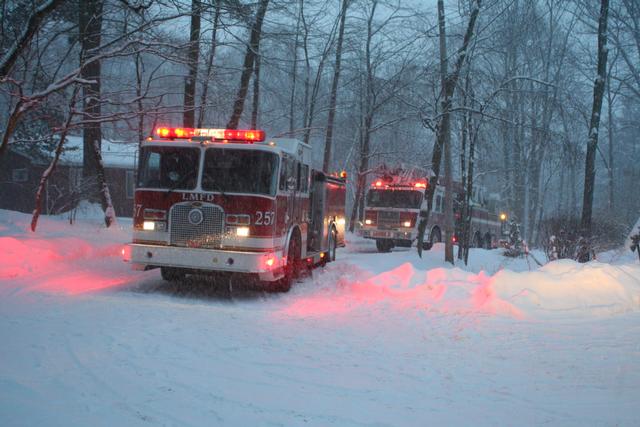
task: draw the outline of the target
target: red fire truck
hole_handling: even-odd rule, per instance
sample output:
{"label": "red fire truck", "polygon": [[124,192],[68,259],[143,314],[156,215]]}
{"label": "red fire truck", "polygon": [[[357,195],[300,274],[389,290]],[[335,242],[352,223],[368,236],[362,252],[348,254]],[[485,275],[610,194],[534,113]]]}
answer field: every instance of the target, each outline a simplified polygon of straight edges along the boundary
{"label": "red fire truck", "polygon": [[133,241],[130,247],[130,259],[135,269],[160,268],[164,280],[177,281],[192,273],[242,273],[258,279],[268,290],[287,291],[300,269],[335,260],[337,246],[344,246],[345,216],[345,178],[311,169],[311,146],[294,139],[266,139],[262,130],[194,129],[161,127],[156,130],[157,138],[149,138],[141,147],[133,219]]}
{"label": "red fire truck", "polygon": [[[426,191],[428,186],[432,184],[427,173],[420,169],[382,168],[366,195],[364,220],[359,229],[359,234],[365,238],[376,240],[377,251],[388,252],[394,247],[409,247],[417,240],[418,234],[419,212],[427,209]],[[493,248],[498,246],[498,240],[501,235],[501,223],[497,214],[492,212],[482,190],[477,188],[472,198],[471,245],[477,247]],[[438,183],[434,195],[433,205],[422,244],[424,249],[430,249],[434,243],[442,242],[444,234],[444,187]],[[454,183],[454,200],[461,200],[462,188],[461,183]],[[459,209],[454,208],[454,213],[459,221]]]}

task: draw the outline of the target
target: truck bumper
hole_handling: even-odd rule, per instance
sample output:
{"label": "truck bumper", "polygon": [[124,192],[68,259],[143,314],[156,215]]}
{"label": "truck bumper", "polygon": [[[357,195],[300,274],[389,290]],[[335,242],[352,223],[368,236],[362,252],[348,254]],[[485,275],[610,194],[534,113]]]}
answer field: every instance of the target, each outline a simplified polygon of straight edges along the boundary
{"label": "truck bumper", "polygon": [[380,239],[403,240],[407,240],[412,241],[416,239],[417,233],[412,230],[405,231],[393,230],[381,230],[373,229],[361,228],[359,233],[362,237],[372,239]]}
{"label": "truck bumper", "polygon": [[[196,271],[223,272],[257,274],[261,281],[274,281],[283,277],[283,258],[276,253],[272,252],[247,252],[192,248],[168,246],[145,244],[129,244],[132,268],[136,270],[143,270],[158,267],[168,267],[181,268]],[[272,265],[268,266],[268,259],[273,259]]]}

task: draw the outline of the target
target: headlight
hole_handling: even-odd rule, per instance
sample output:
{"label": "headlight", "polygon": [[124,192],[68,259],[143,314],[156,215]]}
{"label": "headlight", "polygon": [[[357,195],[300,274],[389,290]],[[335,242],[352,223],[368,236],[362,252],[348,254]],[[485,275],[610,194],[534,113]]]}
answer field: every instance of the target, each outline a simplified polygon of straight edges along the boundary
{"label": "headlight", "polygon": [[404,227],[411,227],[411,223],[410,221],[406,221],[403,223]]}
{"label": "headlight", "polygon": [[236,235],[240,237],[245,237],[249,236],[249,227],[237,227],[236,230]]}
{"label": "headlight", "polygon": [[162,221],[144,221],[143,224],[143,230],[148,231],[165,231],[166,229],[166,223]]}
{"label": "headlight", "polygon": [[365,222],[366,225],[370,225],[372,224],[372,220],[370,219],[366,219]]}

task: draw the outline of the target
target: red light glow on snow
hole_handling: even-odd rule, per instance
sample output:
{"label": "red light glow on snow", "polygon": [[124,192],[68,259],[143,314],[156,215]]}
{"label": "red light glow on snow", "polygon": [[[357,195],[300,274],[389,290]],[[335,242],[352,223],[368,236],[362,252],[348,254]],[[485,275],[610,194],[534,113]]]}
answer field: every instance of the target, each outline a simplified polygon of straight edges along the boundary
{"label": "red light glow on snow", "polygon": [[58,237],[46,239],[28,236],[18,238],[10,237],[0,237],[0,292],[15,290],[22,292],[40,291],[75,295],[125,285],[139,278],[128,266],[122,267],[122,251],[127,249],[120,244],[100,243],[91,243],[75,237]]}
{"label": "red light glow on snow", "polygon": [[406,315],[409,311],[442,314],[474,314],[511,316],[517,318],[524,318],[523,313],[508,302],[500,299],[492,289],[492,278],[482,274],[474,275],[458,270],[437,268],[426,271],[416,270],[412,264],[406,263],[394,269],[377,275],[371,275],[364,271],[338,272],[330,277],[326,277],[327,287],[322,287],[310,296],[297,298],[294,302],[282,310],[282,314],[291,317],[328,317],[362,312],[367,313],[375,312],[372,308],[379,304],[384,312],[394,311]]}

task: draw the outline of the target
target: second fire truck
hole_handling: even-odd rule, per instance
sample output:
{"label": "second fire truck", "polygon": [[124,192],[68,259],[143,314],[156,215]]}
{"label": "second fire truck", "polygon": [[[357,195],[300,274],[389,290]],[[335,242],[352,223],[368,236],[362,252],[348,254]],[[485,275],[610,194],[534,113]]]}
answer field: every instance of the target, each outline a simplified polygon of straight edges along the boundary
{"label": "second fire truck", "polygon": [[[419,211],[427,209],[426,195],[428,186],[432,184],[427,173],[420,169],[382,168],[373,182],[366,196],[364,220],[359,229],[359,234],[365,238],[376,240],[377,251],[388,252],[394,247],[409,247],[416,242],[418,235]],[[493,212],[495,208],[484,196],[482,189],[477,188],[472,198],[471,245],[475,247],[493,248],[497,246],[501,235],[501,223],[497,214]],[[442,242],[444,235],[444,187],[438,184],[435,190],[432,208],[422,244],[424,249],[430,249],[433,244]],[[454,186],[454,200],[460,200],[462,192],[461,185],[457,182]],[[459,224],[459,209],[453,209]]]}
{"label": "second fire truck", "polygon": [[294,139],[266,139],[263,130],[194,129],[161,127],[156,130],[156,137],[145,141],[141,147],[133,220],[133,241],[130,247],[130,259],[135,269],[160,268],[164,280],[177,281],[190,273],[237,273],[256,277],[268,290],[287,291],[300,269],[335,260],[337,246],[344,246],[345,216],[345,177],[331,175],[311,168],[311,146]]}

